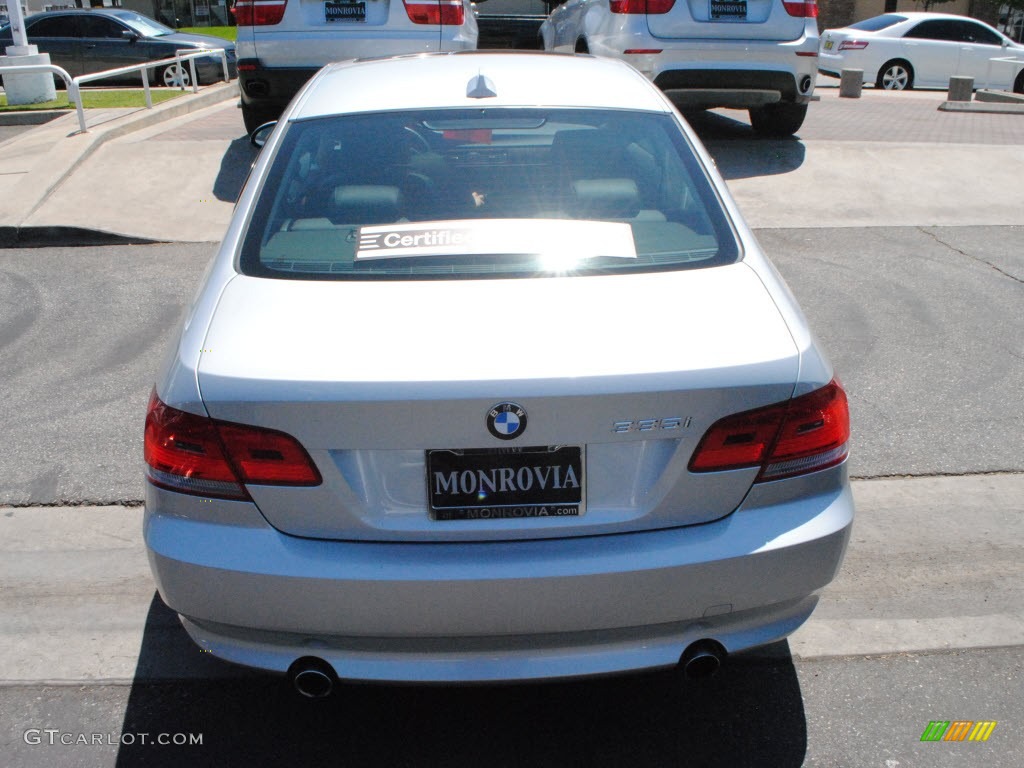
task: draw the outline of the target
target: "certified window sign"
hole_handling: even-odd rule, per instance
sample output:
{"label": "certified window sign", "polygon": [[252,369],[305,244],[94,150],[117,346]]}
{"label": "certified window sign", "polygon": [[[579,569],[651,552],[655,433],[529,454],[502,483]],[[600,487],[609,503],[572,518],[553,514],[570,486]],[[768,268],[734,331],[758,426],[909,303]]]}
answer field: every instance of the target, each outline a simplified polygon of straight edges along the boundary
{"label": "certified window sign", "polygon": [[739,21],[745,21],[747,16],[747,4],[746,0],[710,0],[710,16],[712,20]]}
{"label": "certified window sign", "polygon": [[524,219],[486,219],[477,221],[445,221],[408,223],[360,227],[358,235],[356,261],[424,256],[530,254],[575,262],[593,257],[636,258],[636,247],[629,223],[591,221]]}
{"label": "certified window sign", "polygon": [[325,22],[365,22],[366,18],[366,2],[335,2],[328,0],[324,4]]}

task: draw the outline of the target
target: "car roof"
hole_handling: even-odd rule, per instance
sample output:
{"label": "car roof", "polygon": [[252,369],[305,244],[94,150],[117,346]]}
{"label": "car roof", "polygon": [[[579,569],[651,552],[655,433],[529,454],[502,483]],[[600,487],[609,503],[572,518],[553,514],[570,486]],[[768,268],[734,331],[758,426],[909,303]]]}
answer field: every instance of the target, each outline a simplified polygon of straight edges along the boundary
{"label": "car roof", "polygon": [[932,12],[920,11],[893,11],[888,13],[879,15],[892,15],[905,17],[908,20],[942,19],[967,20],[984,23],[977,19],[956,14]]}
{"label": "car roof", "polygon": [[[672,107],[656,88],[639,72],[624,62],[582,55],[526,52],[467,52],[429,53],[335,63],[327,66],[312,80],[295,103],[291,118],[300,119],[343,113],[462,107],[580,107],[670,112]],[[483,76],[482,87],[495,95],[474,98],[468,95]]]}
{"label": "car roof", "polygon": [[31,18],[39,18],[58,15],[83,15],[87,14],[96,15],[103,15],[117,18],[126,15],[145,15],[129,8],[119,7],[98,7],[96,8],[62,8],[43,11],[26,16],[26,21]]}
{"label": "car roof", "polygon": [[42,11],[33,15],[79,14],[101,14],[110,15],[126,11],[132,12],[131,9],[124,8],[104,7],[98,7],[94,8],[59,8]]}

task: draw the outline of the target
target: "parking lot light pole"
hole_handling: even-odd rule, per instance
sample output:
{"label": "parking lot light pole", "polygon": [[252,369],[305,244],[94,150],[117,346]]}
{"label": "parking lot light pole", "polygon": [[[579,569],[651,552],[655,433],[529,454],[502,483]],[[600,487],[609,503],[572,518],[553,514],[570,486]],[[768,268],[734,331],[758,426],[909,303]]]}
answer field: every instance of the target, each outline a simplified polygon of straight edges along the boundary
{"label": "parking lot light pole", "polygon": [[[47,72],[12,75],[4,75],[4,86],[8,106],[40,103],[54,100],[56,96],[53,76]],[[9,0],[8,5],[13,41],[13,45],[6,47],[5,56],[0,56],[0,66],[25,66],[51,63],[48,53],[39,54],[37,46],[29,44],[25,28],[24,18],[19,0]]]}

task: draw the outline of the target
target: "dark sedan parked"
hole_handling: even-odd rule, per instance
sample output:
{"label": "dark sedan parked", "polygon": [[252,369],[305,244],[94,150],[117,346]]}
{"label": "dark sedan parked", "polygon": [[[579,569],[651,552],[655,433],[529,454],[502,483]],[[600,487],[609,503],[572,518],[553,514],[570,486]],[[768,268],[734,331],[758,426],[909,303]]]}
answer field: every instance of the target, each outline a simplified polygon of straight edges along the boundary
{"label": "dark sedan parked", "polygon": [[[227,52],[230,77],[235,77],[235,54],[233,42],[210,36],[180,33],[150,18],[131,10],[116,8],[50,11],[32,15],[25,20],[29,43],[38,46],[39,51],[50,55],[51,63],[64,69],[73,76],[103,71],[173,57],[176,51],[206,48],[224,48]],[[180,68],[173,64],[157,69],[150,82],[169,86],[191,85],[191,76],[187,63]],[[214,82],[223,78],[220,57],[213,56],[196,59],[196,72],[200,83]],[[0,49],[13,43],[9,25],[0,29]],[[135,72],[114,78],[110,82],[141,83],[140,74]]]}

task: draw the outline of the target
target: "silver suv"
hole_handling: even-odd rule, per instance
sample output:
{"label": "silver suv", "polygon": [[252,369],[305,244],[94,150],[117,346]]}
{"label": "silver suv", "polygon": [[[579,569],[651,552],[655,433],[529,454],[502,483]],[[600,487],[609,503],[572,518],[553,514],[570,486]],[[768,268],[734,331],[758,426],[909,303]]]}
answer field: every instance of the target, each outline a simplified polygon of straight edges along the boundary
{"label": "silver suv", "polygon": [[540,29],[545,49],[598,55],[626,60],[650,78],[681,109],[735,108],[748,109],[754,130],[765,135],[791,135],[801,127],[814,89],[818,55],[817,0],[568,0],[554,10]]}
{"label": "silver suv", "polygon": [[250,132],[263,123],[277,118],[292,98],[317,70],[333,61],[423,52],[469,50],[476,49],[478,30],[470,0],[238,0],[233,10],[238,27],[236,46],[243,115],[246,129]]}

